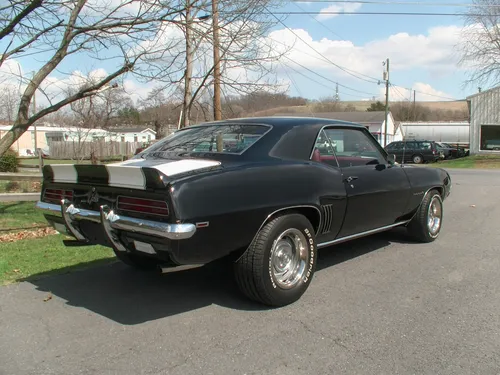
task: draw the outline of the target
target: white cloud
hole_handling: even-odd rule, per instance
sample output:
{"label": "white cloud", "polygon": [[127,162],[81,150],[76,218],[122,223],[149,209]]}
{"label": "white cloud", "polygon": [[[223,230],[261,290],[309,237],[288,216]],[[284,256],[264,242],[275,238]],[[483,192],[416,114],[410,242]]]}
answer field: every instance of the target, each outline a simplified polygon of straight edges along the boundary
{"label": "white cloud", "polygon": [[[455,47],[459,41],[461,28],[454,26],[443,26],[429,29],[427,33],[414,35],[407,33],[399,33],[391,35],[387,39],[374,40],[364,44],[357,45],[350,40],[314,39],[306,30],[298,29],[291,31],[287,29],[276,30],[268,36],[277,42],[277,47],[282,51],[287,51],[286,45],[290,48],[283,63],[308,75],[317,79],[312,73],[304,71],[298,64],[302,65],[312,70],[351,86],[364,82],[355,78],[351,74],[370,80],[367,76],[382,80],[383,62],[388,56],[390,60],[391,80],[395,74],[403,72],[410,73],[418,70],[418,74],[429,74],[436,80],[456,71],[458,58],[455,52]],[[347,72],[335,66],[334,64],[346,68]],[[372,89],[378,92],[378,87]]]}
{"label": "white cloud", "polygon": [[23,70],[21,64],[17,60],[13,59],[9,59],[4,62],[0,67],[0,85],[4,85],[13,86],[19,87],[20,82],[23,75]]}
{"label": "white cloud", "polygon": [[337,12],[355,12],[361,8],[362,4],[358,3],[348,2],[344,2],[342,3],[334,4],[320,10],[319,14],[316,18],[319,20],[325,20],[333,18],[338,16]]}
{"label": "white cloud", "polygon": [[123,87],[127,95],[129,95],[132,100],[136,103],[141,100],[145,100],[150,92],[151,90],[151,85],[143,85],[136,82],[130,79],[123,80]]}

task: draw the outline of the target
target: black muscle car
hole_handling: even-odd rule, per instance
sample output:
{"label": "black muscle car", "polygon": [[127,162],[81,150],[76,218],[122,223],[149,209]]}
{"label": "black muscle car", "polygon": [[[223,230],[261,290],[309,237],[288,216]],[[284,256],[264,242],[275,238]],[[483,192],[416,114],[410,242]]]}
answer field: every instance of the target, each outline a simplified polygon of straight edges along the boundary
{"label": "black muscle car", "polygon": [[159,141],[127,161],[106,165],[46,165],[43,170],[44,181],[40,200],[37,204],[51,225],[75,238],[73,245],[99,244],[111,247],[119,259],[133,267],[148,269],[204,264],[222,258],[232,260],[237,284],[247,297],[268,305],[282,306],[296,301],[307,289],[314,275],[318,249],[404,225],[413,237],[424,242],[434,241],[439,235],[443,218],[443,202],[451,190],[451,178],[444,169],[415,167],[396,164],[364,126],[340,121],[316,118],[269,117],[225,120],[187,127]]}

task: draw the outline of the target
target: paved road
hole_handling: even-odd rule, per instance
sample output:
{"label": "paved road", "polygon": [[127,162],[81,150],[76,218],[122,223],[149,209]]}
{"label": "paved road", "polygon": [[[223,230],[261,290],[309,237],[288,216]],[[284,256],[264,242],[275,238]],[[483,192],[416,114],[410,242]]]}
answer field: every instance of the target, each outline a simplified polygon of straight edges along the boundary
{"label": "paved road", "polygon": [[[441,237],[433,244],[410,243],[399,229],[320,251],[318,271],[310,288],[299,302],[285,308],[273,310],[262,309],[242,299],[229,278],[219,267],[208,267],[162,276],[145,276],[130,270],[118,263],[0,288],[0,374],[11,374],[288,374],[498,374],[500,370],[500,206],[500,172],[451,171],[454,184],[452,195],[446,203],[446,217]],[[53,297],[50,301],[43,301],[50,291]]]}

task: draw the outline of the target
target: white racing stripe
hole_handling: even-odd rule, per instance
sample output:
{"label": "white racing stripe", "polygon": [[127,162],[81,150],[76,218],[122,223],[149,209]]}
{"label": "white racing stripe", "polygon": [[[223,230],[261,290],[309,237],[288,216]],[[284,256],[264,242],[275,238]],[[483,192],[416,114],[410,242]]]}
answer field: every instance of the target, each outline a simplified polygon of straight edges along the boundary
{"label": "white racing stripe", "polygon": [[193,171],[199,169],[216,166],[220,165],[221,163],[217,161],[206,160],[190,159],[185,159],[187,160],[182,160],[156,165],[152,167],[158,170],[167,176],[173,176],[181,173]]}
{"label": "white racing stripe", "polygon": [[[106,165],[108,177],[108,186],[112,186],[128,188],[145,190],[147,181],[142,168],[152,168],[157,170],[167,176],[174,176],[183,173],[210,167],[218,166],[222,163],[218,161],[209,160],[189,159],[174,161],[152,165],[146,162],[142,163],[136,159],[114,164]],[[73,165],[58,164],[56,165],[51,165],[54,177],[54,182],[69,183],[78,183],[78,174]],[[133,163],[138,163],[135,165],[128,165]]]}
{"label": "white racing stripe", "polygon": [[77,183],[77,172],[73,164],[55,164],[50,166],[53,172],[53,178],[54,182],[67,183]]}
{"label": "white racing stripe", "polygon": [[108,173],[108,185],[111,186],[123,187],[136,189],[140,189],[144,190],[146,187],[146,179],[144,175],[141,167],[112,165],[105,165]]}

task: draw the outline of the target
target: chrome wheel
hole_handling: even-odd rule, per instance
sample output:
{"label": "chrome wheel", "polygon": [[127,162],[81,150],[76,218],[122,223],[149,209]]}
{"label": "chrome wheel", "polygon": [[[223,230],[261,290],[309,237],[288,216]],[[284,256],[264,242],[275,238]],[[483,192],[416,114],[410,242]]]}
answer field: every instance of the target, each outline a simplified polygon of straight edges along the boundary
{"label": "chrome wheel", "polygon": [[427,216],[427,225],[429,233],[432,237],[436,237],[440,231],[442,220],[442,202],[438,195],[434,195],[429,205]]}
{"label": "chrome wheel", "polygon": [[276,283],[280,288],[287,289],[293,288],[300,280],[305,273],[307,261],[309,256],[308,251],[307,241],[303,233],[297,229],[291,228],[282,233],[273,243],[270,259],[270,269],[272,276]]}

